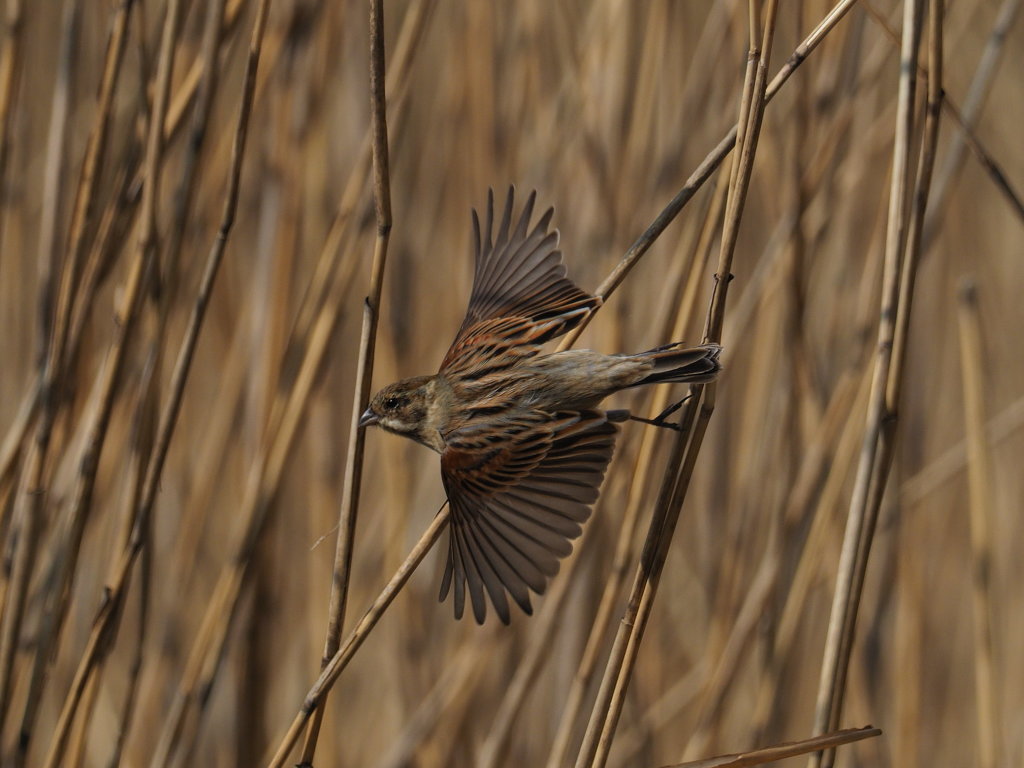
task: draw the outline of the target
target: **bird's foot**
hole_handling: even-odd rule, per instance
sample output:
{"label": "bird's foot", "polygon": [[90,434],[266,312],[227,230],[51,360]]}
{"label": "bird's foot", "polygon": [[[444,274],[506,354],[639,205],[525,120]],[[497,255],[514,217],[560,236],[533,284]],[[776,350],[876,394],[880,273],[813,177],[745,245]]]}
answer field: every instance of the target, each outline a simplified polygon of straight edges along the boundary
{"label": "bird's foot", "polygon": [[648,419],[630,414],[628,418],[635,421],[661,428],[670,429],[679,432],[682,428],[680,423],[667,421],[667,419],[681,408],[692,395],[687,396],[669,406],[653,419]]}

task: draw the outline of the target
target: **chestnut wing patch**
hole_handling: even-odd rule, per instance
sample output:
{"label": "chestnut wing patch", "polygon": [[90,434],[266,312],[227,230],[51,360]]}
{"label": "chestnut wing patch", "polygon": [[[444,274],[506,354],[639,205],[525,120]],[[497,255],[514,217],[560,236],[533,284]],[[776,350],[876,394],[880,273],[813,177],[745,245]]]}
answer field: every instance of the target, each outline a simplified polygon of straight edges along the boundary
{"label": "chestnut wing patch", "polygon": [[462,372],[481,357],[495,358],[493,352],[481,351],[481,347],[496,344],[503,349],[521,347],[518,353],[497,360],[510,364],[523,357],[535,354],[535,347],[572,329],[591,311],[602,303],[599,298],[585,292],[568,279],[558,244],[558,231],[547,231],[554,211],[549,208],[531,230],[530,223],[537,193],[531,192],[516,225],[512,228],[514,188],[510,188],[498,230],[494,233],[494,208],[493,193],[489,191],[484,230],[475,209],[473,215],[475,267],[472,291],[465,319],[441,366],[444,373]]}

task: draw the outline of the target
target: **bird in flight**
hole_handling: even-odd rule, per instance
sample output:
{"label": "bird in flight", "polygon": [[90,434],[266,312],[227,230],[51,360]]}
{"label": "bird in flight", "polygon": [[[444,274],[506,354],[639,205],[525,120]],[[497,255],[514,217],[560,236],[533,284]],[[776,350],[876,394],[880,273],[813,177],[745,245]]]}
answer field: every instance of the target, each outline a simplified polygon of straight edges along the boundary
{"label": "bird in flight", "polygon": [[584,349],[541,354],[541,345],[573,329],[603,302],[569,281],[558,245],[558,230],[548,231],[554,209],[549,208],[531,229],[536,192],[530,194],[517,222],[513,225],[514,188],[510,188],[496,233],[493,193],[489,191],[483,231],[476,210],[472,215],[475,249],[475,271],[467,314],[437,373],[396,381],[375,394],[359,421],[360,427],[375,425],[423,444],[441,454],[442,481],[450,504],[449,549],[439,599],[453,592],[455,618],[462,618],[468,591],[475,620],[482,625],[487,613],[486,595],[503,624],[510,621],[509,596],[527,614],[531,614],[530,592],[542,594],[589,516],[609,462],[619,422],[629,419],[676,428],[664,420],[679,404],[652,420],[598,408],[604,398],[622,389],[661,382],[708,382],[718,374],[720,346],[711,343],[688,348],[674,343],[638,354],[604,354]]}

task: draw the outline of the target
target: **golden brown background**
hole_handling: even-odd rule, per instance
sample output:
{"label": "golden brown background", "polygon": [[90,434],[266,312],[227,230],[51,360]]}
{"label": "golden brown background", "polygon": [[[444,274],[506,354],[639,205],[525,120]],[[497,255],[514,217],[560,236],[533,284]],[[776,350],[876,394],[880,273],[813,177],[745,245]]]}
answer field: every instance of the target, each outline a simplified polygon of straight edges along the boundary
{"label": "golden brown background", "polygon": [[[369,156],[368,20],[363,2],[274,0],[264,40],[238,205],[128,599],[82,692],[61,765],[262,766],[316,678],[324,636],[358,348],[374,238]],[[810,735],[826,627],[860,442],[878,311],[898,77],[899,3],[857,4],[768,106],[737,249],[725,325],[725,374],[616,735],[610,766],[656,766]],[[139,185],[165,2],[133,2],[110,109],[98,107],[109,36],[125,4],[108,0],[7,0],[0,54],[0,114],[6,139],[0,175],[0,503],[5,624],[23,597],[0,740],[3,765],[43,765],[123,543],[126,523],[205,261],[220,222],[255,2],[228,2],[214,56],[202,44],[211,2],[185,2],[174,49],[166,143],[155,207],[160,288],[147,284],[116,388],[91,498],[74,503],[101,376],[140,231]],[[984,754],[1007,766],[1024,761],[1024,518],[1020,515],[1024,480],[1024,221],[993,175],[1024,189],[1024,34],[1014,0],[956,0],[947,8],[944,88],[995,167],[985,170],[945,111],[912,318],[897,451],[872,550],[842,725],[879,725],[885,736],[839,750],[838,765],[981,765]],[[435,369],[461,319],[471,280],[469,209],[512,182],[552,206],[572,278],[593,290],[736,120],[747,50],[747,5],[728,1],[494,3],[426,0],[386,4],[393,230],[385,277],[373,385]],[[545,765],[610,568],[627,508],[640,512],[624,580],[630,584],[671,436],[655,433],[654,452],[636,467],[644,427],[627,424],[575,566],[554,620],[516,615],[510,628],[456,621],[436,597],[442,558],[431,553],[340,678],[328,703],[316,766],[408,766]],[[719,226],[713,218],[716,174],[652,247],[588,328],[580,344],[610,352],[642,350],[668,341],[686,284],[697,290],[681,336],[698,341],[712,284]],[[435,454],[376,430],[368,434],[347,626],[370,604],[444,500]],[[15,579],[32,494],[27,475],[41,416],[32,406],[53,308],[45,286],[68,266],[87,143],[109,119],[71,293],[78,320],[59,388],[26,582]],[[970,420],[986,419],[990,459],[979,516],[989,527],[973,548],[964,435]],[[296,372],[311,345],[304,301],[330,337],[295,426],[276,427],[275,407],[302,386]],[[783,1],[770,70],[774,72],[830,7],[818,0]],[[965,275],[977,282],[981,343],[959,343],[957,283]],[[961,378],[964,352],[981,353],[984,414],[966,415]],[[212,83],[210,116],[189,184],[191,133],[205,81]],[[519,707],[501,710],[533,648],[544,651]],[[253,512],[266,518],[243,569],[235,569],[239,535]],[[238,575],[237,598],[203,624],[224,573]],[[601,627],[598,677],[625,598],[620,591],[610,628]],[[596,686],[590,685],[568,749],[574,755]],[[618,397],[612,407],[655,408],[640,394]],[[207,641],[204,668],[190,670],[188,657]],[[500,718],[509,716],[506,743],[493,753]]]}

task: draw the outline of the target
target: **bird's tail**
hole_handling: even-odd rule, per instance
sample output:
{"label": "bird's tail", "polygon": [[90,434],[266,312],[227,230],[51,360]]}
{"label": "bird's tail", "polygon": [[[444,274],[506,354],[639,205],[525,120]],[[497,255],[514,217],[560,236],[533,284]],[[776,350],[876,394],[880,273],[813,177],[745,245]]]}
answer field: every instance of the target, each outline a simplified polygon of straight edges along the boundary
{"label": "bird's tail", "polygon": [[719,358],[721,347],[716,344],[705,344],[693,347],[684,347],[682,343],[673,343],[634,355],[637,358],[645,358],[653,364],[653,369],[649,374],[631,386],[638,386],[661,382],[701,383],[710,381],[716,377],[722,367]]}

